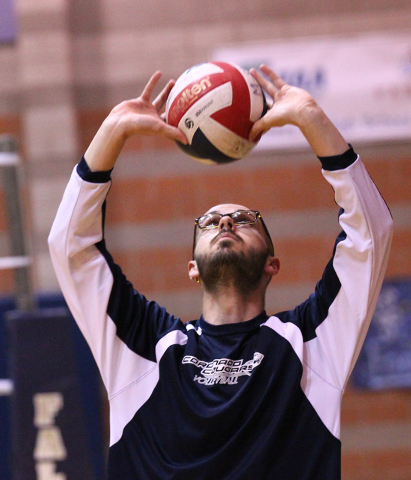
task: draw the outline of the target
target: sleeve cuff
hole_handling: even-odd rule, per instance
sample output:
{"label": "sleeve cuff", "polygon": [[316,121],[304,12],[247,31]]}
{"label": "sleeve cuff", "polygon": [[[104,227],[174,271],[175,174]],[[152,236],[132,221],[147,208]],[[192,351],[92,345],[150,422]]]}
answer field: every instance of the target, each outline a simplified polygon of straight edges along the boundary
{"label": "sleeve cuff", "polygon": [[83,155],[81,160],[77,166],[77,172],[80,177],[85,181],[92,183],[106,183],[111,180],[111,175],[112,169],[107,171],[100,171],[92,172],[89,167]]}
{"label": "sleeve cuff", "polygon": [[322,164],[323,170],[333,171],[347,168],[356,161],[358,157],[356,153],[354,152],[353,147],[349,143],[349,149],[341,155],[330,156],[324,157],[318,157]]}

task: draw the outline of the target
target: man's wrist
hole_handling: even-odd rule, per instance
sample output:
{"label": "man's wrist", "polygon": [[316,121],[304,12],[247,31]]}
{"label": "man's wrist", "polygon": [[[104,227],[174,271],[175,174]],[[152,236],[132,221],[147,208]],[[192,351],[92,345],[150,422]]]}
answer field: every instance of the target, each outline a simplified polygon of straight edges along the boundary
{"label": "man's wrist", "polygon": [[83,156],[76,168],[78,175],[85,181],[92,183],[106,183],[111,180],[111,175],[112,169],[103,171],[91,171],[84,156]]}
{"label": "man's wrist", "polygon": [[126,140],[124,125],[119,115],[112,112],[104,121],[89,146],[84,156],[91,171],[93,172],[108,171],[113,168]]}
{"label": "man's wrist", "polygon": [[343,153],[350,147],[341,134],[322,109],[313,101],[314,103],[301,107],[301,117],[298,124],[301,131],[317,156],[318,157],[324,157],[344,154]]}
{"label": "man's wrist", "polygon": [[314,125],[318,125],[320,128],[327,119],[325,114],[321,107],[320,107],[312,97],[307,99],[307,100],[304,104],[300,106],[296,112],[296,118],[295,125],[299,127],[303,131],[308,128],[312,127]]}
{"label": "man's wrist", "polygon": [[332,171],[344,169],[351,165],[357,160],[358,156],[354,151],[353,147],[349,143],[349,148],[342,154],[323,157],[318,157],[322,164],[322,168],[325,170]]}

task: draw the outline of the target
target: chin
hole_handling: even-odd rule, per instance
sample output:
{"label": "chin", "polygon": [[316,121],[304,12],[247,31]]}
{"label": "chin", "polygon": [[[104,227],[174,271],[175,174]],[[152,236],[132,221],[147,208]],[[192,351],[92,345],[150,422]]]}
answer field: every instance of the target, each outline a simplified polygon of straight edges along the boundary
{"label": "chin", "polygon": [[231,247],[234,247],[234,241],[230,239],[226,238],[228,239],[224,239],[220,240],[218,244],[220,248],[220,250],[227,250]]}

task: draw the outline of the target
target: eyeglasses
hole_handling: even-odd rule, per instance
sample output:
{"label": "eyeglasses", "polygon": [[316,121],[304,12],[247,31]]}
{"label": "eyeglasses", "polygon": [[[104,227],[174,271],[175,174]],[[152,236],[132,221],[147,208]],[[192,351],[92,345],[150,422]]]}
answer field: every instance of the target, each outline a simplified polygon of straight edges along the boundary
{"label": "eyeglasses", "polygon": [[218,228],[220,222],[223,217],[228,216],[233,220],[234,225],[239,226],[255,224],[259,218],[270,243],[270,255],[274,256],[274,247],[269,232],[259,211],[249,210],[238,210],[234,212],[225,214],[217,212],[211,212],[195,219],[193,249],[193,259],[194,257],[194,252],[196,244],[196,237],[197,227],[203,230]]}

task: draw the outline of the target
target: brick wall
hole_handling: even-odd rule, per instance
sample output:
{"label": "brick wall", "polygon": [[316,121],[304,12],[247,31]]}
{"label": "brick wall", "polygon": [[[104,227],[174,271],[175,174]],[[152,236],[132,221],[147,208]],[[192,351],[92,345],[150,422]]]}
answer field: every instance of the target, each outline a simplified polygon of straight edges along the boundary
{"label": "brick wall", "polygon": [[344,480],[409,480],[411,476],[411,454],[410,435],[411,413],[410,409],[411,399],[411,391],[396,391],[366,392],[349,390],[345,395],[342,410],[342,431],[341,435],[343,447],[342,470]]}
{"label": "brick wall", "polygon": [[[11,133],[19,140],[25,168],[29,199],[28,213],[34,262],[33,274],[36,291],[54,290],[58,288],[48,255],[46,239],[67,179],[105,116],[115,104],[124,99],[137,96],[151,73],[160,67],[166,78],[179,76],[186,68],[209,58],[215,48],[239,42],[293,38],[312,35],[353,34],[369,31],[409,31],[411,11],[408,0],[351,2],[257,1],[251,2],[222,0],[205,2],[181,1],[172,5],[164,0],[143,1],[119,0],[18,0],[16,4],[19,23],[19,39],[14,46],[0,46],[0,133]],[[197,285],[188,280],[187,266],[191,253],[193,219],[213,205],[228,201],[247,205],[261,211],[272,234],[277,253],[282,263],[281,273],[271,283],[267,298],[267,311],[272,312],[293,306],[309,294],[330,256],[338,227],[332,191],[321,175],[319,163],[310,152],[278,154],[254,153],[244,160],[221,168],[206,167],[186,158],[174,144],[137,139],[128,143],[114,172],[107,213],[107,236],[110,249],[136,287],[185,319],[196,318],[200,309],[200,293]],[[359,392],[349,389],[343,404],[343,471],[345,480],[403,480],[411,478],[411,396],[409,391]],[[396,225],[392,251],[387,276],[411,276],[411,153],[410,144],[383,144],[357,148],[393,213]],[[7,253],[7,237],[2,196],[0,191],[0,250]],[[13,288],[11,271],[0,274],[0,293],[10,293]]]}

